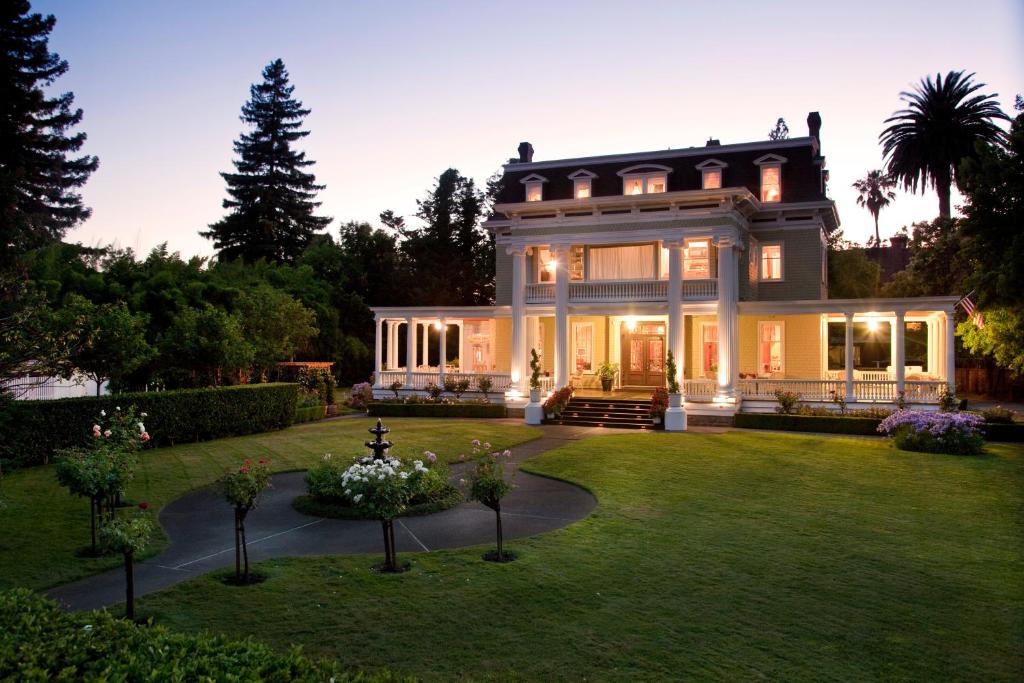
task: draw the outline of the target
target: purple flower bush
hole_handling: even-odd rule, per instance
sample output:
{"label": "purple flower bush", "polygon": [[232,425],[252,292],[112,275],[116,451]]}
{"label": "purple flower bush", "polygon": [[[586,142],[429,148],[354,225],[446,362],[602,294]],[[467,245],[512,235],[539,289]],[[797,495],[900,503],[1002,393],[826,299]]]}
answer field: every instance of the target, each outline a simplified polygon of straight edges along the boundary
{"label": "purple flower bush", "polygon": [[892,437],[898,448],[905,450],[955,454],[978,454],[983,450],[984,440],[981,428],[985,420],[979,415],[962,412],[927,412],[907,410],[900,410],[884,418],[877,430]]}

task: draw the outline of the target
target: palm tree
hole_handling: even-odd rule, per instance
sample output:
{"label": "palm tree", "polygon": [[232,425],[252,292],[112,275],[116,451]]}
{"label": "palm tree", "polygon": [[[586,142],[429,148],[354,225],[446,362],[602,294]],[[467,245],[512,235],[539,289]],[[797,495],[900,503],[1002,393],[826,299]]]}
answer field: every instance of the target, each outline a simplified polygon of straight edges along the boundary
{"label": "palm tree", "polygon": [[880,245],[880,239],[878,219],[881,209],[889,205],[896,197],[892,189],[896,184],[896,180],[889,175],[884,173],[880,170],[872,170],[862,179],[856,181],[851,185],[860,193],[856,200],[858,205],[866,207],[874,219],[876,238],[876,243]]}
{"label": "palm tree", "polygon": [[922,80],[913,93],[901,92],[899,97],[909,106],[895,113],[884,122],[891,125],[881,133],[880,138],[889,174],[911,192],[923,191],[930,183],[938,193],[940,217],[950,217],[950,188],[962,159],[975,155],[976,143],[1001,144],[1006,140],[1005,133],[995,124],[995,120],[1010,120],[995,101],[996,95],[973,95],[986,84],[973,82],[974,72],[965,76],[963,71],[950,71],[944,78],[938,73],[934,81],[929,76]]}

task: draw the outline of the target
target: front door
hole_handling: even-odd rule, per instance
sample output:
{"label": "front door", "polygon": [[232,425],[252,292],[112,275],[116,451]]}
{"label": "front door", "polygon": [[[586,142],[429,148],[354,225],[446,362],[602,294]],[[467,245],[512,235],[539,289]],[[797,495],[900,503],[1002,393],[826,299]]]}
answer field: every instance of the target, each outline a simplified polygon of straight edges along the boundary
{"label": "front door", "polygon": [[622,337],[622,383],[626,386],[664,386],[665,378],[665,324],[658,322],[639,322],[633,331],[624,329]]}

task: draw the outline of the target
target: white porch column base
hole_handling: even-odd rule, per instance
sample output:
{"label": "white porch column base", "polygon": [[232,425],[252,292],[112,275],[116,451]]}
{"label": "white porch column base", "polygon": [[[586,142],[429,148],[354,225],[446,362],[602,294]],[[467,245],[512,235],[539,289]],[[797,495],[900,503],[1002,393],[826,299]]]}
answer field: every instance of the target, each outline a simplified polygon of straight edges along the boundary
{"label": "white porch column base", "polygon": [[685,408],[682,401],[682,394],[669,394],[669,406],[666,411],[664,419],[664,426],[666,431],[675,432],[687,430],[687,417]]}
{"label": "white porch column base", "polygon": [[526,406],[524,412],[525,423],[529,425],[538,425],[542,424],[543,418],[543,406],[540,400],[540,389],[530,389],[530,401]]}

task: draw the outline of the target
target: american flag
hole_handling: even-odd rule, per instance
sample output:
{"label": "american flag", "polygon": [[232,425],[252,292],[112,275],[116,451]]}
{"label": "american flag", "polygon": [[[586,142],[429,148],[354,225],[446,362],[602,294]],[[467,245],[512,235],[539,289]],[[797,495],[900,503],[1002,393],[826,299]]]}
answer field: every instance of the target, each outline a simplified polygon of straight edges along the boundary
{"label": "american flag", "polygon": [[971,297],[974,292],[972,289],[972,292],[965,296],[958,302],[963,308],[965,312],[970,318],[976,327],[980,329],[984,327],[984,323],[982,313],[976,309],[976,306]]}

